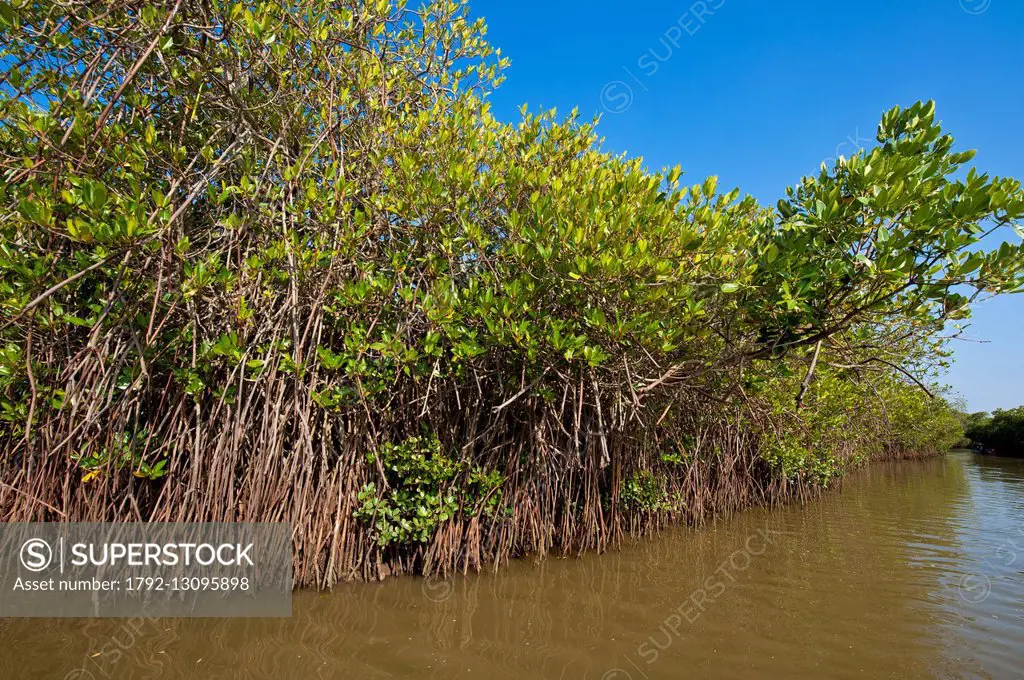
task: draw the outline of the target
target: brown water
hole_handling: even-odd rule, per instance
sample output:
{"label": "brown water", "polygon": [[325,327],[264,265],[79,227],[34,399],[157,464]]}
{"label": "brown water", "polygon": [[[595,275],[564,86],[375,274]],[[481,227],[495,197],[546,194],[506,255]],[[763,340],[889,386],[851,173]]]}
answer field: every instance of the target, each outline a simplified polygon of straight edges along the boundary
{"label": "brown water", "polygon": [[1024,678],[1024,462],[955,453],[944,459],[873,466],[850,477],[842,490],[807,506],[746,513],[701,530],[671,530],[609,555],[515,563],[500,571],[438,583],[409,578],[346,586],[329,595],[297,594],[291,620],[9,620],[0,622],[0,678],[98,678],[487,678],[548,678],[592,680],[650,680],[662,678]]}

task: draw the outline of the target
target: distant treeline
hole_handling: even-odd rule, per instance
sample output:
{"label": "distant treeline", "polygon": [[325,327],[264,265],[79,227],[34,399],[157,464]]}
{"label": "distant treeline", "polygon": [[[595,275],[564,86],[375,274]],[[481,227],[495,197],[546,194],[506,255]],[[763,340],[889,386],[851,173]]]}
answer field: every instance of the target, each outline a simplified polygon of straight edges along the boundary
{"label": "distant treeline", "polygon": [[[401,571],[462,571],[522,554],[607,548],[632,531],[815,494],[864,460],[932,454],[960,440],[962,425],[935,385],[948,355],[945,339],[977,298],[1021,289],[1024,257],[1012,234],[1024,215],[1021,182],[980,173],[939,124],[934,103],[921,102],[883,114],[873,147],[813,170],[768,207],[710,178],[687,183],[678,167],[652,173],[641,160],[606,152],[592,122],[525,110],[514,124],[494,118],[489,101],[507,65],[461,0],[291,2],[0,0],[0,520],[291,521],[298,583],[320,585]],[[990,249],[996,231],[1008,241]]]}
{"label": "distant treeline", "polygon": [[1024,457],[1024,405],[1013,409],[1000,409],[991,413],[983,412],[974,413],[964,416],[964,425],[965,437],[970,446],[982,451],[1007,456]]}

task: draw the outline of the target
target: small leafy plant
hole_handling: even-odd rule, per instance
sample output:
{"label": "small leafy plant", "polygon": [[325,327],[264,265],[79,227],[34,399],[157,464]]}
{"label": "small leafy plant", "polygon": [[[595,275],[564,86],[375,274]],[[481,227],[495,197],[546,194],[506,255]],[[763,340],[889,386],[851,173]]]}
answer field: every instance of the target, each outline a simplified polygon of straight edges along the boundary
{"label": "small leafy plant", "polygon": [[[460,512],[470,517],[480,510],[491,517],[500,508],[503,477],[498,471],[486,472],[455,460],[444,452],[437,436],[412,436],[399,443],[386,442],[368,456],[368,462],[383,466],[389,489],[384,491],[374,482],[366,483],[358,494],[359,508],[354,515],[372,528],[379,546],[428,541],[437,528]],[[457,488],[455,483],[463,479],[467,484]]]}

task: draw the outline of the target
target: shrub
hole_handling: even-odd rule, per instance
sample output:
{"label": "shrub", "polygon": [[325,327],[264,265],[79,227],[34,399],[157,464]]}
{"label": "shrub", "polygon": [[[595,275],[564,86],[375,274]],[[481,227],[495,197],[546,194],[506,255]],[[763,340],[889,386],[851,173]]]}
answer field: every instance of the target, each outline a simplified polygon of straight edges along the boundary
{"label": "shrub", "polygon": [[552,548],[604,547],[621,522],[604,498],[656,511],[658,483],[624,474],[667,452],[685,452],[684,465],[665,465],[666,482],[694,513],[777,499],[828,480],[859,458],[946,447],[956,428],[943,402],[926,397],[944,360],[942,327],[967,317],[974,297],[1020,289],[1024,259],[1019,243],[986,250],[983,234],[1019,227],[1024,201],[1019,181],[979,174],[936,121],[934,103],[919,103],[883,114],[876,145],[802,180],[772,209],[708,179],[686,185],[679,167],[651,173],[638,161],[602,152],[593,123],[542,111],[509,125],[493,118],[487,100],[506,64],[460,1],[432,0],[416,12],[400,2],[179,2],[173,3],[0,2],[0,364],[0,514],[5,519],[293,520],[296,524],[297,582],[328,584],[339,578],[380,574],[384,549],[408,544],[407,559],[442,568]]}

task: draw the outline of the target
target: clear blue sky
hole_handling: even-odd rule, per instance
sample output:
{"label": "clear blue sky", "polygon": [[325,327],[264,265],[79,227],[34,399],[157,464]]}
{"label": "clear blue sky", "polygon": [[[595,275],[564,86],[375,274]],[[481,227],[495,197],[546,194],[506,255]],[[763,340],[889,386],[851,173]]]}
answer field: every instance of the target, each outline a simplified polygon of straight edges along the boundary
{"label": "clear blue sky", "polygon": [[[718,174],[721,187],[733,186],[771,204],[804,174],[815,172],[821,162],[871,142],[882,111],[923,99],[936,99],[939,117],[961,147],[978,149],[975,165],[994,174],[1024,177],[1024,0],[787,0],[623,1],[561,2],[554,0],[469,0],[474,15],[487,17],[490,41],[512,59],[507,81],[492,98],[497,116],[512,122],[525,102],[533,110],[555,108],[565,113],[578,106],[584,117],[603,114],[599,128],[608,150],[642,156],[652,169],[680,164],[692,182]],[[1024,405],[1024,294],[992,300],[977,309],[968,337],[988,343],[956,342],[956,365],[946,379],[977,410]]]}

